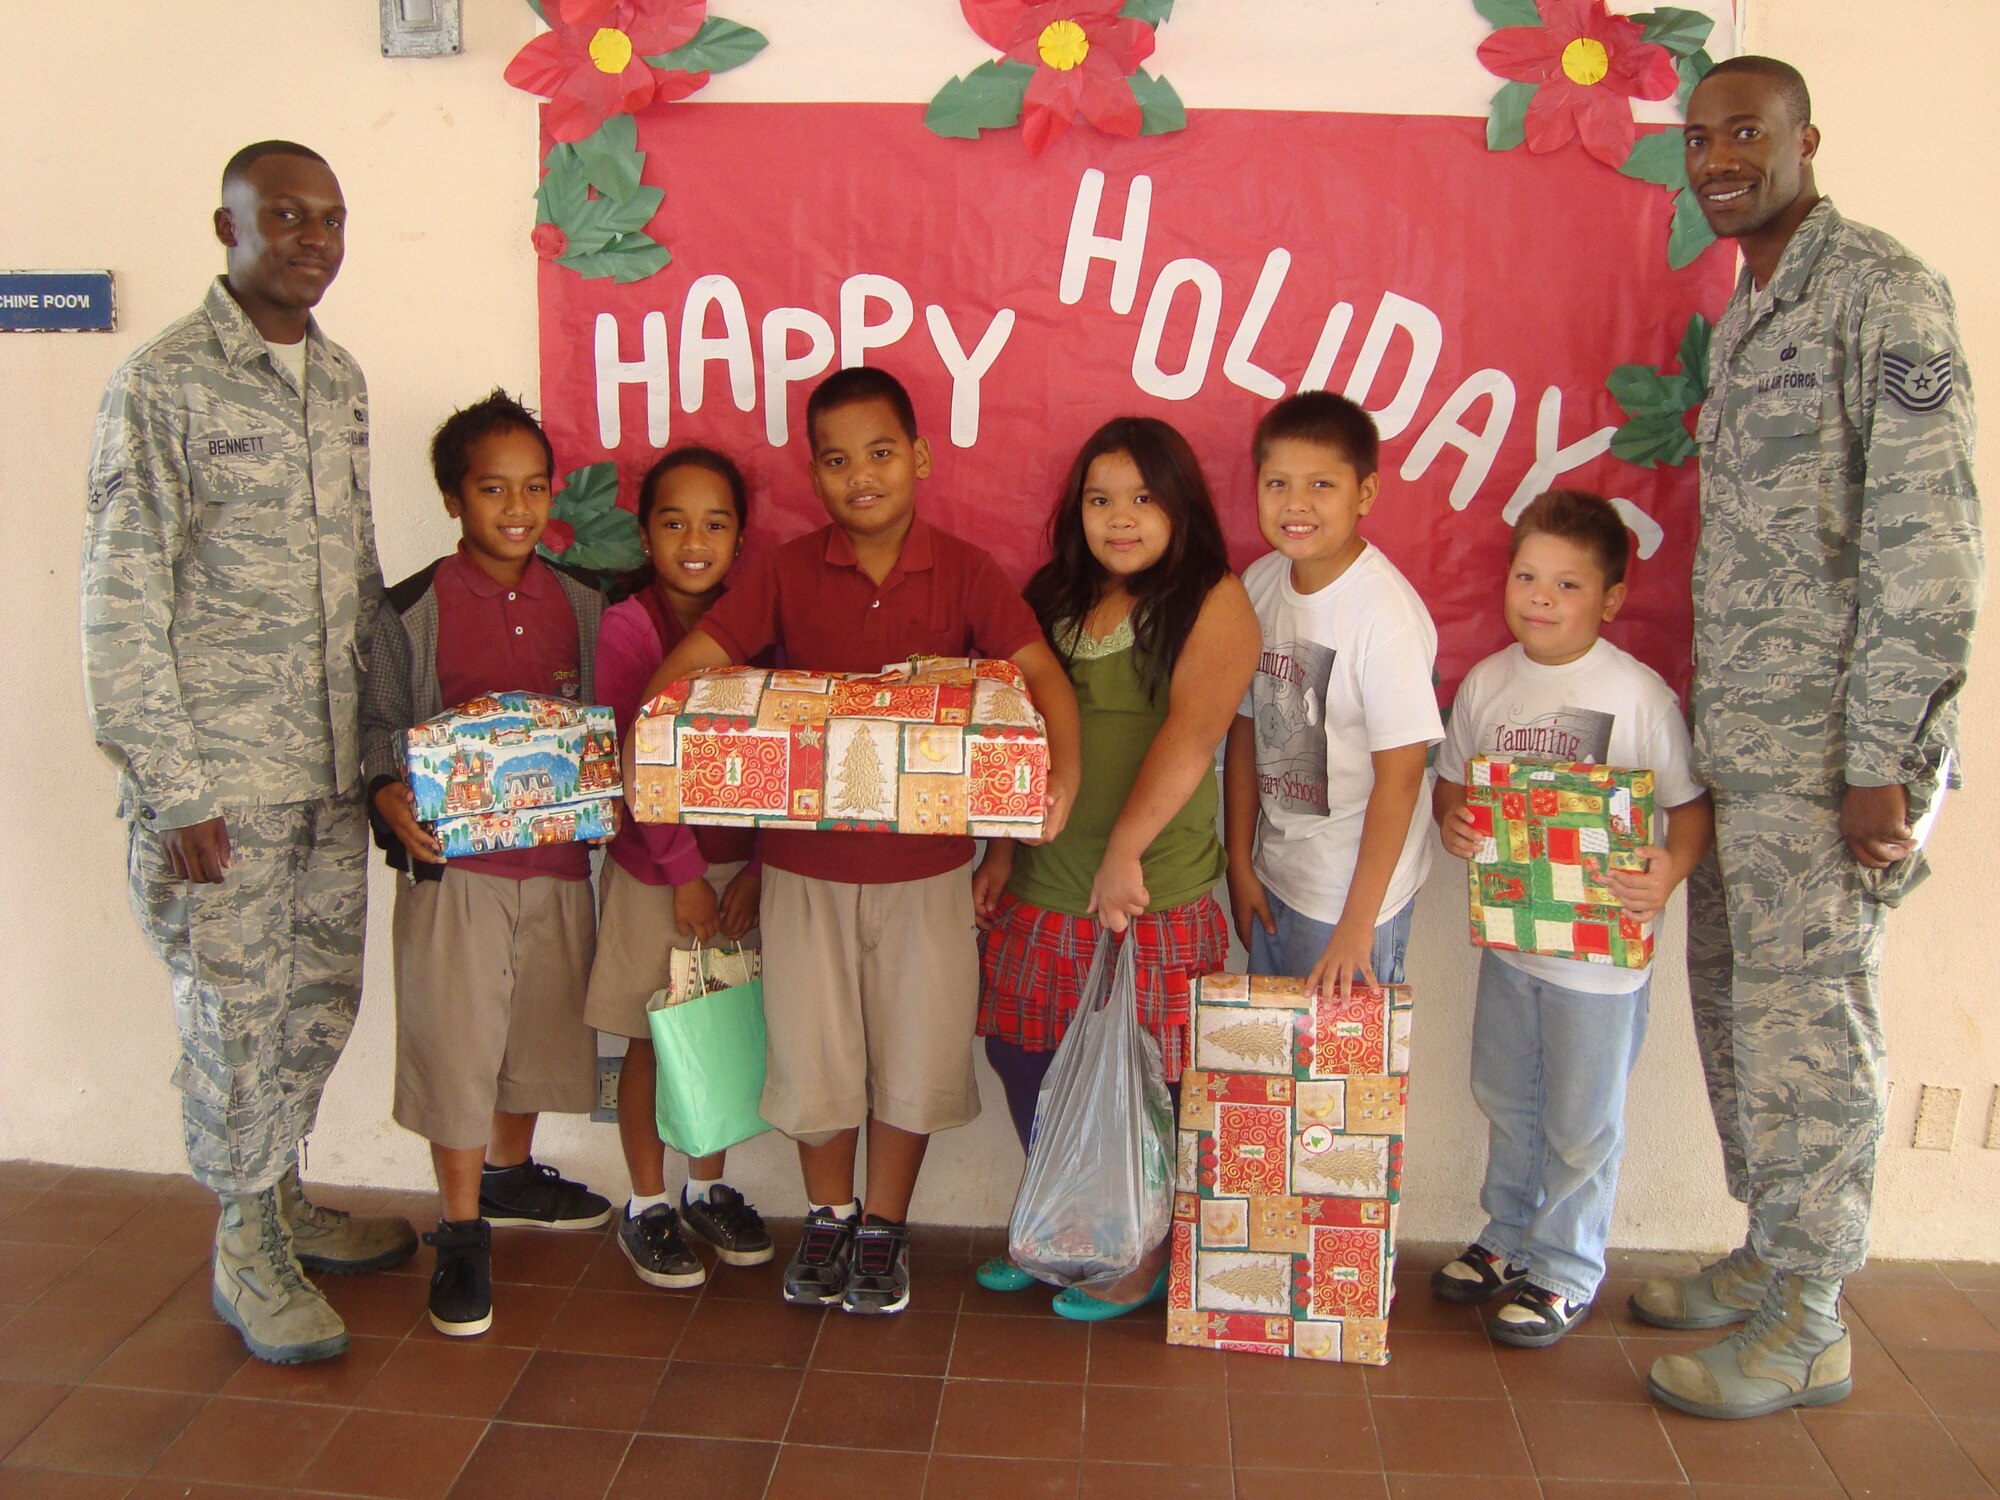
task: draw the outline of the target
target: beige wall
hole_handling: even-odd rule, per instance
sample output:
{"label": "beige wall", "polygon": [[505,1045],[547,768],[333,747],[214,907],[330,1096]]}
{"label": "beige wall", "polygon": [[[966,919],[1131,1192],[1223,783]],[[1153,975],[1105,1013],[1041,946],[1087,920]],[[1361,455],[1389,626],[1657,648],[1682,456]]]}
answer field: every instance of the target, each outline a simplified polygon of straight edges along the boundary
{"label": "beige wall", "polygon": [[[495,381],[534,391],[533,264],[525,237],[534,152],[533,108],[497,76],[531,25],[516,0],[470,0],[466,57],[394,64],[379,58],[372,4],[274,0],[250,8],[217,0],[104,0],[81,22],[59,6],[0,9],[0,54],[15,63],[0,99],[0,266],[113,268],[123,306],[115,335],[0,337],[0,476],[13,526],[0,565],[0,659],[15,696],[0,725],[8,856],[0,865],[7,967],[0,1013],[0,1155],[172,1171],[182,1165],[165,978],[141,947],[124,902],[122,832],[111,816],[111,777],[85,731],[76,652],[76,560],[90,422],[104,377],[123,351],[191,306],[220,261],[205,220],[218,163],[251,135],[286,135],[316,143],[335,160],[355,216],[350,262],[323,310],[328,328],[363,359],[374,395],[378,529],[386,569],[400,577],[453,539],[423,474],[422,443],[442,411]],[[1761,0],[1749,19],[1750,46],[1795,59],[1814,83],[1825,139],[1820,180],[1849,214],[1893,231],[1947,272],[1958,292],[1974,370],[2000,380],[2000,286],[1989,170],[2000,131],[1976,112],[2000,41],[2000,8],[1985,0]],[[1972,788],[1952,803],[1934,849],[1940,874],[1895,923],[1886,979],[1895,1096],[1875,1233],[1889,1254],[1994,1257],[2000,1153],[1981,1149],[2000,1058],[1991,1002],[1992,942],[1978,847],[2000,808],[1991,744],[2000,725],[2000,681],[1977,676],[1966,713]],[[1470,961],[1456,876],[1443,862],[1421,904],[1411,972],[1420,992],[1405,1228],[1417,1237],[1459,1239],[1471,1231],[1484,1128],[1465,1091]],[[1668,919],[1649,1042],[1633,1092],[1630,1147],[1616,1239],[1632,1246],[1718,1246],[1741,1230],[1723,1195],[1686,1012],[1677,911]],[[915,100],[979,56],[949,5],[806,4],[801,0],[734,0],[717,8],[774,36],[769,55],[714,85],[710,97],[838,97],[847,86]],[[387,1122],[391,1053],[386,874],[378,870],[365,1014],[327,1097],[312,1165],[323,1178],[415,1186],[427,1178],[422,1145]],[[1162,47],[1162,66],[1197,105],[1312,104],[1324,73],[1303,63],[1273,91],[1217,6],[1189,0]],[[938,1140],[916,1210],[932,1220],[998,1221],[1008,1205],[1019,1162],[995,1088],[983,1120]],[[1352,56],[1313,0],[1266,0],[1260,34],[1308,36],[1363,89],[1380,70]],[[624,1187],[612,1128],[551,1120],[544,1152],[613,1191]],[[768,1137],[739,1154],[740,1174],[769,1210],[797,1212],[801,1201],[781,1143]],[[1966,1091],[1954,1153],[1909,1148],[1919,1084]],[[881,60],[859,53],[887,29],[857,24],[864,9],[895,18],[896,43]],[[1438,83],[1476,100],[1491,83],[1468,64]]]}

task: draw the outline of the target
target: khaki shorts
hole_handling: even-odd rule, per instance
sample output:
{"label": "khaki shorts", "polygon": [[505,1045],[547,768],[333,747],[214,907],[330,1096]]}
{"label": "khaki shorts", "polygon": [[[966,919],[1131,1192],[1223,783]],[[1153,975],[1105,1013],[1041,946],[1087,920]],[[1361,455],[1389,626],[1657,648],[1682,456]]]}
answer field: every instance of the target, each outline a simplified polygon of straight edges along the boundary
{"label": "khaki shorts", "polygon": [[[672,949],[691,945],[675,926],[672,885],[648,885],[608,858],[601,873],[597,949],[590,976],[583,1020],[595,1030],[629,1038],[648,1038],[647,1004],[652,995],[667,984]],[[706,876],[719,898],[729,883],[744,867],[743,861],[711,867]],[[741,942],[746,948],[759,945],[759,930],[754,926]]]}
{"label": "khaki shorts", "polygon": [[835,883],[766,867],[762,901],[768,1065],[760,1112],[777,1130],[816,1145],[873,1117],[898,1128],[924,1135],[968,1123],[980,1113],[972,1056],[978,1000],[979,963],[968,866],[916,881],[875,884]]}
{"label": "khaki shorts", "polygon": [[581,1015],[594,945],[595,925],[589,883],[544,876],[520,880],[456,869],[437,881],[398,881],[393,918],[394,981],[397,1006],[397,1058],[393,1116],[397,1123],[448,1149],[469,1149],[487,1143],[491,1113],[588,1112],[595,1096],[595,1042]]}

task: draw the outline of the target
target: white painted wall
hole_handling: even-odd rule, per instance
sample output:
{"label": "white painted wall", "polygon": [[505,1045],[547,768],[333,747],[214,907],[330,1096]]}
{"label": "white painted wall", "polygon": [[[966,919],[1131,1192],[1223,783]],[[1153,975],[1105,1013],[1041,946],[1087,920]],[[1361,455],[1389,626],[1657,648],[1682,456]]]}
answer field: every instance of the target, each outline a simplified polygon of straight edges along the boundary
{"label": "white painted wall", "polygon": [[[469,0],[464,57],[391,63],[380,58],[372,4],[103,0],[90,8],[10,6],[0,12],[0,54],[15,62],[0,100],[0,266],[113,268],[122,305],[116,334],[0,337],[0,470],[12,526],[0,564],[0,666],[15,695],[0,724],[8,856],[0,865],[8,975],[0,1004],[0,1156],[170,1171],[182,1166],[166,979],[144,950],[125,905],[123,832],[112,817],[112,778],[85,731],[76,648],[76,563],[91,420],[105,375],[129,347],[193,305],[221,260],[207,226],[218,166],[243,141],[272,134],[312,142],[334,161],[354,214],[349,263],[322,310],[327,328],[361,357],[373,386],[377,526],[387,572],[400,577],[454,540],[423,469],[424,442],[443,411],[497,381],[533,394],[537,369],[528,198],[534,178],[534,106],[498,76],[533,24],[519,0]],[[1895,231],[1953,279],[1976,373],[2000,380],[2000,286],[1994,202],[1969,167],[1993,157],[2000,130],[1977,113],[2000,37],[2000,9],[1983,0],[1757,0],[1748,45],[1797,61],[1813,83],[1825,139],[1820,180],[1850,215]],[[1972,788],[1951,804],[1934,850],[1939,874],[1893,926],[1886,983],[1895,1094],[1875,1232],[1881,1254],[1994,1258],[2000,1153],[1981,1149],[2000,1060],[1978,842],[2000,810],[1991,753],[2000,704],[1984,650],[1966,708]],[[1268,0],[1257,8],[1184,0],[1156,59],[1194,106],[1385,108],[1378,79],[1396,63],[1398,8],[1355,0]],[[718,9],[774,38],[764,58],[712,84],[709,99],[922,98],[983,54],[947,0],[920,8],[891,0],[718,0]],[[1405,1226],[1416,1237],[1460,1240],[1472,1230],[1484,1128],[1465,1090],[1471,961],[1456,870],[1443,860],[1421,904],[1410,972],[1419,994]],[[1667,921],[1650,1038],[1635,1086],[1618,1243],[1689,1248],[1733,1242],[1741,1222],[1725,1201],[1687,1016],[1677,909]],[[388,1123],[392,1046],[387,873],[377,869],[367,997],[358,1031],[331,1083],[312,1159],[317,1177],[403,1186],[427,1182],[424,1144]],[[1009,1204],[1019,1159],[995,1088],[985,1118],[936,1142],[915,1211],[932,1220],[998,1222]],[[613,1192],[624,1183],[612,1128],[551,1119],[542,1151]],[[1494,85],[1470,56],[1483,27],[1466,4],[1459,66],[1435,70],[1424,108],[1475,114]],[[738,1176],[770,1211],[800,1211],[787,1147],[770,1136],[738,1153]],[[1955,1153],[1914,1152],[1908,1145],[1920,1083],[1966,1090]],[[1281,42],[1286,72],[1261,76]]]}

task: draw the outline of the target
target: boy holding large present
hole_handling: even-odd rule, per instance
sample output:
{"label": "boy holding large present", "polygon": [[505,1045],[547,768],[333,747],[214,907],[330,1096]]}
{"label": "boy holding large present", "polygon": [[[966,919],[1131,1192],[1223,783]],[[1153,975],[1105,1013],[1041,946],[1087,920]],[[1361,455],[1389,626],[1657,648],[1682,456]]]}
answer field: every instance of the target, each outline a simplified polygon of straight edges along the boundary
{"label": "boy holding large present", "polygon": [[[864,1313],[897,1313],[909,1303],[907,1212],[930,1134],[967,1123],[979,1113],[971,1052],[980,981],[970,877],[971,838],[876,833],[769,831],[764,835],[764,972],[769,1048],[762,1116],[798,1143],[810,1215],[783,1282],[787,1302]],[[989,556],[914,514],[915,485],[930,472],[930,452],[901,383],[879,370],[856,366],[826,378],[806,407],[813,485],[832,523],[751,560],[697,629],[666,658],[646,690],[649,698],[674,682],[779,648],[792,670],[871,673],[914,655],[1011,658],[1047,722],[1051,761],[1044,838],[1059,832],[1080,780],[1077,708],[1067,677],[1028,607]],[[855,1161],[863,1123],[868,1138],[866,1204],[855,1202]]]}
{"label": "boy holding large present", "polygon": [[[1472,1045],[1472,1089],[1491,1129],[1481,1204],[1490,1217],[1475,1243],[1433,1275],[1432,1290],[1447,1302],[1474,1304],[1506,1298],[1487,1326],[1495,1340],[1524,1348],[1551,1345],[1586,1315],[1600,1282],[1623,1145],[1626,1083],[1645,1036],[1650,970],[1487,948],[1481,956]],[[1599,635],[1625,602],[1629,538],[1617,511],[1601,496],[1556,489],[1534,500],[1517,520],[1503,606],[1516,644],[1478,663],[1461,684],[1438,765],[1433,809],[1447,852],[1470,860],[1483,843],[1466,800],[1467,761],[1475,754],[1502,753],[1652,770],[1667,829],[1665,840],[1640,849],[1643,871],[1606,871],[1605,882],[1635,921],[1653,920],[1708,847],[1712,832],[1710,801],[1691,773],[1687,729],[1672,691],[1656,673]]]}

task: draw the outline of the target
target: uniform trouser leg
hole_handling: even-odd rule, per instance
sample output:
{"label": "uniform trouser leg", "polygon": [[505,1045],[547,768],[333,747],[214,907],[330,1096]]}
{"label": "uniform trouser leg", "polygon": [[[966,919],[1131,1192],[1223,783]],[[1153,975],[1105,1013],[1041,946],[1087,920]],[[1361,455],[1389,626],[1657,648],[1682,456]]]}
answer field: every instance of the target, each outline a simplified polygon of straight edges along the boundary
{"label": "uniform trouser leg", "polygon": [[1696,1025],[1732,1192],[1749,1205],[1750,1248],[1770,1265],[1795,1274],[1835,1278],[1858,1270],[1865,1259],[1877,1157],[1883,1128],[1885,1061],[1878,997],[1884,914],[1839,834],[1839,797],[1717,792],[1715,798],[1717,843],[1711,864],[1690,881],[1690,978]]}
{"label": "uniform trouser leg", "polygon": [[176,879],[156,834],[136,823],[131,833],[129,894],[143,934],[170,972],[181,1054],[173,1078],[183,1097],[183,1130],[190,1166],[196,1179],[217,1193],[254,1193],[274,1184],[292,1164],[296,1142],[312,1129],[322,1089],[354,1023],[360,988],[365,890],[366,824],[357,798],[226,810],[232,862],[222,883],[201,886]]}

